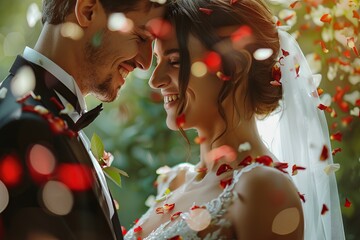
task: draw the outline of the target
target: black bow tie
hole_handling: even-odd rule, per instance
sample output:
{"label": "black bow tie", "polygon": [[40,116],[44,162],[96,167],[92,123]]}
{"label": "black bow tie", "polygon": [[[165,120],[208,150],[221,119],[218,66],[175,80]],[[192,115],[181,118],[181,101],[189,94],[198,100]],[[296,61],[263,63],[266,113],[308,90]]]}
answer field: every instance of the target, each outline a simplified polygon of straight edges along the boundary
{"label": "black bow tie", "polygon": [[74,129],[72,130],[78,131],[84,128],[94,121],[95,119],[100,113],[103,109],[102,103],[98,105],[98,106],[87,112],[83,113],[82,112],[77,96],[65,86],[62,82],[55,78],[46,78],[46,84],[51,86],[54,89],[70,103],[81,116],[80,117],[75,123],[70,122],[70,127]]}

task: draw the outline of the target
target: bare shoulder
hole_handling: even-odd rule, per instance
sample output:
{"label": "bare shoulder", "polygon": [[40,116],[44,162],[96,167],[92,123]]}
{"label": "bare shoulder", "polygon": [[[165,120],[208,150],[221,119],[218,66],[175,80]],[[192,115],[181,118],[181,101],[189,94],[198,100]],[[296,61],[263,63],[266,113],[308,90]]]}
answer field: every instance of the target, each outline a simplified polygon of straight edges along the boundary
{"label": "bare shoulder", "polygon": [[261,165],[243,173],[240,178],[235,187],[235,191],[237,197],[229,212],[230,217],[235,227],[235,231],[238,239],[277,239],[281,240],[292,239],[303,239],[303,216],[301,202],[296,188],[288,175],[274,168]]}

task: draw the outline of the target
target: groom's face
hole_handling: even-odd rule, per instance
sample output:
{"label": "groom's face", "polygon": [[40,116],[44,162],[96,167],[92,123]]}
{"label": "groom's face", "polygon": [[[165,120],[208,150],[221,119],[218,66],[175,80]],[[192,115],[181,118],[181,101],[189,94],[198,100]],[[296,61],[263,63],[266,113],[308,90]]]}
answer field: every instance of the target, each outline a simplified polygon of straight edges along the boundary
{"label": "groom's face", "polygon": [[[115,22],[116,26],[122,18],[126,23],[118,30],[111,30],[108,24],[109,16],[104,12],[98,23],[97,31],[94,31],[93,37],[89,39],[85,45],[84,50],[85,59],[83,63],[83,84],[85,85],[86,93],[95,95],[100,101],[110,102],[115,100],[121,87],[125,83],[125,79],[135,68],[148,69],[151,63],[152,55],[152,42],[153,38],[148,29],[148,25],[150,20],[161,17],[164,11],[164,7],[148,7],[149,0],[139,1],[135,10],[124,13],[126,18],[120,17]],[[130,29],[125,29],[127,27]]]}

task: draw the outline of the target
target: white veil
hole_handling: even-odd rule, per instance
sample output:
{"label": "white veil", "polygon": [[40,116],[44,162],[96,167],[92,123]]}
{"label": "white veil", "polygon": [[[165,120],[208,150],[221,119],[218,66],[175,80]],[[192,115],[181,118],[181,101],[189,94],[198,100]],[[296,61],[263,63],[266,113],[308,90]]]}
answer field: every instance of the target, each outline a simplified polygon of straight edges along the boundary
{"label": "white veil", "polygon": [[[258,126],[260,134],[263,132],[264,127],[268,128],[272,128],[273,136],[264,141],[275,155],[280,161],[289,163],[290,173],[291,175],[291,167],[295,164],[302,167],[307,167],[305,171],[299,171],[297,175],[293,176],[293,180],[300,193],[304,195],[306,201],[303,205],[305,224],[305,240],[340,240],[345,239],[336,180],[334,172],[325,173],[324,169],[329,166],[333,166],[333,161],[327,123],[325,117],[324,112],[318,109],[320,102],[317,92],[317,85],[305,57],[295,39],[280,26],[278,29],[281,50],[280,53],[280,68],[282,76],[281,81],[283,89],[283,99],[280,104],[280,109],[264,120],[258,120]],[[328,157],[324,162],[319,159],[325,145],[328,150]],[[325,204],[329,210],[322,215],[323,204]]]}

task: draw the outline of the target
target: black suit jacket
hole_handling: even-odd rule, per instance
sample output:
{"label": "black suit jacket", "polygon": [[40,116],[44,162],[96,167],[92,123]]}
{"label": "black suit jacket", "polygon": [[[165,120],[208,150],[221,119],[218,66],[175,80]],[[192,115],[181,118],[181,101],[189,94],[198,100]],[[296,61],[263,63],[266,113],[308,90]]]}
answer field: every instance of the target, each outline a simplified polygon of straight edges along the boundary
{"label": "black suit jacket", "polygon": [[[73,123],[67,115],[59,114],[59,107],[55,102],[60,102],[49,81],[55,77],[42,68],[18,56],[8,76],[1,85],[0,89],[5,87],[8,91],[4,99],[0,99],[0,179],[5,185],[9,194],[9,202],[4,211],[0,213],[0,239],[38,239],[42,236],[51,236],[57,239],[110,239],[122,239],[120,224],[115,211],[115,221],[110,221],[107,205],[97,175],[87,151],[77,135],[76,131],[72,129]],[[49,207],[44,196],[44,188],[50,181],[60,182],[65,184],[73,197],[73,204],[69,213],[64,215]],[[37,100],[32,97],[20,101],[13,96],[11,89],[11,83],[17,70],[23,66],[29,66],[34,72],[36,80],[35,94],[41,96],[41,100]],[[34,146],[40,146],[50,152],[55,158],[55,169],[49,174],[44,174],[34,171],[32,164],[36,159],[30,161],[31,155],[30,153]],[[50,114],[42,114],[33,109],[37,104],[48,109]],[[60,202],[61,196],[52,195],[56,204]],[[69,126],[63,125],[64,121]]]}

